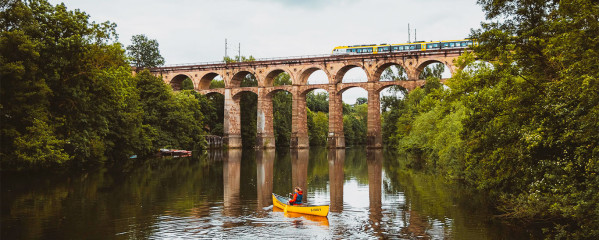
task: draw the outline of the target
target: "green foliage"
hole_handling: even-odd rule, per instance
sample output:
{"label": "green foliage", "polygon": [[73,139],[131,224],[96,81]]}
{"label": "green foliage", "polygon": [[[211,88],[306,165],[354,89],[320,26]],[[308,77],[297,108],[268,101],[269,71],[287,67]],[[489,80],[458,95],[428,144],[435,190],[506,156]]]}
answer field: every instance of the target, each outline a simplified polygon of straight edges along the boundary
{"label": "green foliage", "polygon": [[144,112],[143,121],[145,131],[151,142],[151,147],[147,150],[155,150],[161,148],[173,148],[196,149],[203,147],[204,141],[203,121],[204,117],[200,106],[208,104],[204,98],[199,96],[192,90],[186,90],[175,93],[158,77],[153,76],[146,70],[140,73],[136,76],[142,108]]}
{"label": "green foliage", "polygon": [[127,46],[128,54],[134,66],[140,68],[148,68],[160,66],[164,64],[164,59],[161,55],[159,50],[159,46],[158,42],[154,39],[148,39],[146,35],[140,34],[142,35],[134,35],[131,40],[132,44]]}
{"label": "green foliage", "polygon": [[194,86],[193,82],[190,78],[186,78],[186,79],[182,81],[181,86],[181,90],[194,90]]}
{"label": "green foliage", "polygon": [[366,144],[367,134],[367,112],[368,110],[367,99],[363,98],[362,104],[358,104],[359,100],[355,105],[344,104],[344,109],[348,109],[344,112],[343,121],[343,126],[345,141],[345,145],[362,145]]}
{"label": "green foliage", "polygon": [[53,6],[44,1],[12,1],[3,5],[0,40],[2,85],[1,91],[2,141],[2,161],[5,168],[23,168],[53,166],[66,164],[101,163],[108,159],[124,157],[141,145],[135,140],[141,133],[140,109],[136,102],[137,97],[124,52],[120,44],[116,43],[115,24],[89,22],[89,16],[77,10],[69,11],[64,4]]}
{"label": "green foliage", "polygon": [[[212,94],[207,97],[207,106],[202,108],[205,118],[205,126],[206,132],[212,135],[224,136],[223,121],[224,123],[224,96],[220,94]],[[210,84],[210,89],[219,88],[224,88],[224,81],[220,80],[212,80]]]}
{"label": "green foliage", "polygon": [[243,56],[236,56],[232,58],[228,56],[223,57],[223,61],[227,63],[245,62],[248,62],[255,61],[255,59],[254,57],[250,55],[249,57]]}
{"label": "green foliage", "polygon": [[432,63],[425,67],[419,76],[419,79],[427,79],[431,77],[441,79],[442,77],[442,73],[443,73],[445,69],[445,65],[441,63]]}
{"label": "green foliage", "polygon": [[[273,104],[274,129],[275,141],[276,146],[289,146],[291,134],[292,125],[292,96],[289,92],[283,91],[275,92],[272,98]],[[291,80],[289,74],[285,73],[282,73],[274,78],[273,84],[274,86],[287,85],[291,85]]]}
{"label": "green foliage", "polygon": [[438,82],[412,92],[400,103],[395,138],[396,146],[403,151],[417,156],[410,164],[435,170],[455,178],[460,178],[482,190],[488,192],[497,199],[497,207],[504,212],[503,216],[531,222],[541,222],[549,226],[545,231],[547,238],[592,239],[599,237],[599,175],[599,64],[599,20],[599,5],[592,1],[531,1],[509,0],[495,1],[479,0],[492,23],[484,23],[481,29],[473,32],[473,36],[481,44],[473,50],[480,62],[471,54],[464,54],[456,63],[459,69],[447,83],[449,89],[443,90]]}
{"label": "green foliage", "polygon": [[328,113],[329,107],[328,93],[326,92],[319,92],[317,93],[311,92],[306,95],[306,102],[307,106],[311,111],[316,112],[323,112]]}
{"label": "green foliage", "polygon": [[[255,93],[247,92],[241,94],[240,99],[241,121],[241,131],[242,143],[245,148],[252,148],[256,145],[257,127],[257,111],[258,97]],[[253,87],[258,85],[257,80],[253,74],[249,74],[241,81],[241,87]]]}
{"label": "green foliage", "polygon": [[307,108],[307,122],[309,134],[309,139],[310,145],[314,145],[314,146],[318,145],[322,146],[326,145],[327,141],[328,127],[328,117],[326,113],[322,112],[314,112]]}
{"label": "green foliage", "polygon": [[309,139],[310,145],[317,146],[322,146],[326,145],[327,141],[328,131],[328,115],[327,115],[329,108],[328,92],[319,92],[317,93],[311,92],[306,95],[307,117],[307,122],[309,135]]}

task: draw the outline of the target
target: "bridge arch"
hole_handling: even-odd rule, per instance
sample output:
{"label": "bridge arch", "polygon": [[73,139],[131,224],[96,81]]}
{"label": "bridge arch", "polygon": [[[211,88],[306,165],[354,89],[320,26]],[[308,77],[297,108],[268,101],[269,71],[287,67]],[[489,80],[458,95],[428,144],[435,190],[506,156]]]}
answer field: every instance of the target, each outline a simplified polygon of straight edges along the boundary
{"label": "bridge arch", "polygon": [[309,85],[308,80],[312,74],[316,72],[317,71],[321,71],[325,73],[327,78],[327,84],[330,83],[331,76],[329,72],[324,67],[316,65],[312,65],[305,68],[300,72],[299,77],[296,82],[292,83],[295,85]]}
{"label": "bridge arch", "polygon": [[224,98],[224,91],[223,91],[220,89],[211,89],[209,90],[205,90],[200,93],[204,94],[207,97],[219,96],[223,96]]}
{"label": "bridge arch", "polygon": [[227,87],[233,88],[237,87],[241,87],[241,85],[243,81],[248,75],[252,75],[255,79],[257,83],[260,83],[260,78],[259,80],[255,71],[247,69],[245,70],[241,70],[235,73],[231,79],[230,82]]}
{"label": "bridge arch", "polygon": [[345,76],[349,71],[357,68],[362,70],[366,76],[366,81],[363,82],[369,82],[371,78],[370,78],[368,70],[363,66],[360,64],[348,64],[339,69],[336,73],[334,78],[332,82],[329,83],[333,84],[342,83]]}
{"label": "bridge arch", "polygon": [[221,75],[215,72],[210,72],[208,73],[204,74],[200,79],[196,89],[201,90],[211,89],[210,88],[211,82]]}
{"label": "bridge arch", "polygon": [[231,91],[231,95],[233,99],[240,98],[241,95],[245,93],[252,93],[258,95],[258,89],[254,87],[247,87],[249,88],[244,88],[234,89]]}
{"label": "bridge arch", "polygon": [[266,74],[263,80],[263,84],[259,84],[264,87],[270,87],[274,86],[274,82],[275,78],[284,73],[288,74],[291,79],[291,85],[293,84],[293,80],[291,75],[289,71],[282,68],[278,68],[271,71]]}
{"label": "bridge arch", "polygon": [[[423,79],[421,76],[425,69],[427,67],[434,64],[439,64],[443,65],[444,69],[444,71],[440,74],[444,75],[449,72],[450,77],[454,74],[452,69],[452,65],[448,63],[441,60],[435,59],[431,59],[421,62],[415,69],[415,76],[419,79]],[[445,78],[442,75],[441,78]]]}
{"label": "bridge arch", "polygon": [[391,67],[395,66],[399,68],[403,69],[403,74],[399,75],[399,80],[407,80],[408,78],[407,74],[407,70],[403,63],[398,62],[394,61],[389,61],[381,64],[376,67],[374,72],[372,73],[372,77],[373,81],[385,81],[381,79],[381,78],[386,70]]}
{"label": "bridge arch", "polygon": [[190,76],[186,74],[178,74],[172,78],[169,82],[169,84],[175,92],[181,90],[182,84],[184,80],[188,78],[192,80],[194,86],[196,86],[196,84],[193,78]]}

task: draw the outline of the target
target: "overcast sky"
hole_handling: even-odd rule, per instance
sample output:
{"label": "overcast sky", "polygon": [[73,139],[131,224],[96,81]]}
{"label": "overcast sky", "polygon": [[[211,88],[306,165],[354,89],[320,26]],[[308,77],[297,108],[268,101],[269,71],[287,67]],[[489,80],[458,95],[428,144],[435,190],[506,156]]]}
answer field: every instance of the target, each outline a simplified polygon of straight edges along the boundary
{"label": "overcast sky", "polygon": [[408,40],[407,24],[417,31],[417,40],[443,40],[462,39],[468,37],[470,29],[478,28],[484,17],[481,7],[473,0],[325,0],[167,0],[49,0],[54,4],[64,2],[69,9],[79,9],[90,15],[92,20],[97,22],[110,21],[116,24],[120,42],[126,46],[130,44],[131,35],[144,34],[160,43],[160,51],[168,64],[194,63],[223,60],[225,37],[229,43],[229,56],[237,55],[239,42],[241,45],[241,54],[262,58],[325,54],[330,53],[335,46],[376,43],[402,43]]}

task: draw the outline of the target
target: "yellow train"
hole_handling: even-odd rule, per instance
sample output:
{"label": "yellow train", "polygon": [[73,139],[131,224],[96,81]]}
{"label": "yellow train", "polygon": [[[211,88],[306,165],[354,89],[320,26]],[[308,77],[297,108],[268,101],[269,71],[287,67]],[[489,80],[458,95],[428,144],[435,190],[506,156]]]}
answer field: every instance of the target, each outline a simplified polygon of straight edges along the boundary
{"label": "yellow train", "polygon": [[456,49],[467,48],[477,43],[471,39],[463,39],[461,40],[437,41],[429,42],[421,41],[412,43],[392,44],[385,44],[387,43],[379,44],[358,45],[348,46],[338,46],[333,49],[332,54],[336,55],[343,54],[371,54],[395,52],[424,51],[430,50],[449,49]]}

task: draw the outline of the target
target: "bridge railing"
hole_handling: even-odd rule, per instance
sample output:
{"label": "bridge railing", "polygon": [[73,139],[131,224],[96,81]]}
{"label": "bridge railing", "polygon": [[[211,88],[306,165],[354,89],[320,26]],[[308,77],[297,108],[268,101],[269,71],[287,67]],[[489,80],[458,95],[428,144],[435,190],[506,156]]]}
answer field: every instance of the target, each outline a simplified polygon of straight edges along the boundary
{"label": "bridge railing", "polygon": [[231,65],[240,64],[250,64],[254,62],[270,61],[285,60],[297,60],[319,58],[323,58],[340,57],[338,58],[355,57],[365,55],[372,55],[395,54],[413,54],[415,53],[424,55],[433,54],[445,53],[450,52],[455,52],[462,53],[465,49],[444,49],[440,50],[414,51],[390,52],[391,53],[368,54],[342,54],[338,55],[332,54],[305,55],[299,56],[274,57],[268,58],[259,58],[253,61],[249,62],[232,62],[228,63],[224,61],[199,62],[193,63],[170,64],[158,67],[154,69],[167,68],[187,67],[194,66],[207,66],[212,65],[233,64]]}
{"label": "bridge railing", "polygon": [[[283,60],[292,59],[307,59],[311,58],[328,57],[334,56],[335,55],[327,54],[321,54],[317,55],[309,55],[293,56],[281,57],[261,58],[255,59],[254,62],[265,61]],[[226,64],[228,62],[222,61],[212,61],[210,62],[203,62],[187,63],[173,64],[169,64],[161,66],[159,67],[174,67],[185,66],[206,65]],[[230,64],[235,64],[240,62],[230,62]]]}

